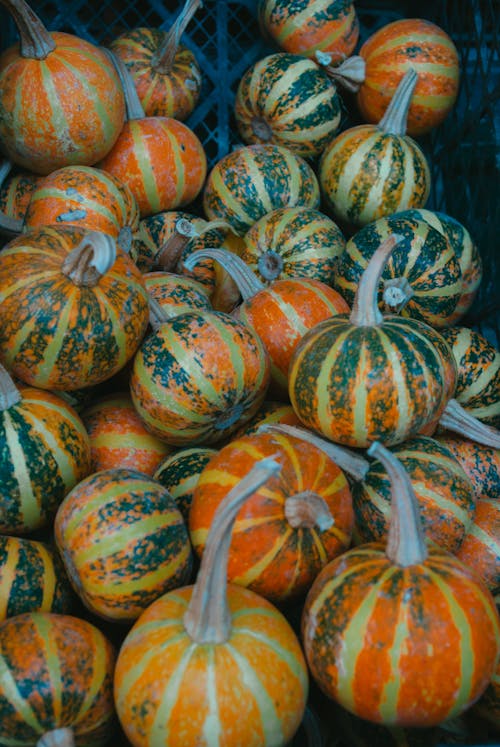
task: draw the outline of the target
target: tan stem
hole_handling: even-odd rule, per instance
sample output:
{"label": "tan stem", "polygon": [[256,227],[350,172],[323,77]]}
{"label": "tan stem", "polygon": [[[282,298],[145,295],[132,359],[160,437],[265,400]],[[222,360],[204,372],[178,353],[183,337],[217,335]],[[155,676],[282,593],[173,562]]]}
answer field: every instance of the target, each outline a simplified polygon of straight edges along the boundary
{"label": "tan stem", "polygon": [[388,134],[402,136],[406,135],[408,114],[414,90],[418,79],[417,73],[411,67],[405,74],[398,85],[395,92],[383,117],[378,124],[378,127]]}
{"label": "tan stem", "polygon": [[117,244],[111,236],[95,231],[87,231],[80,243],[66,256],[61,269],[62,273],[78,286],[92,287],[96,285],[101,277],[112,267],[116,259]]}
{"label": "tan stem", "polygon": [[7,10],[12,17],[20,35],[20,52],[22,57],[33,59],[45,59],[56,47],[54,40],[43,24],[41,20],[31,8],[24,0],[0,0],[0,2]]}
{"label": "tan stem", "polygon": [[319,64],[324,67],[325,71],[329,77],[340,84],[345,89],[352,93],[357,93],[366,78],[366,64],[364,58],[358,55],[354,55],[343,61],[339,66],[331,66],[331,55],[317,51],[316,54],[316,59]]}
{"label": "tan stem", "polygon": [[378,290],[382,274],[394,248],[404,237],[396,234],[392,234],[386,238],[374,253],[360,279],[356,292],[350,317],[350,322],[356,326],[380,326],[383,322],[383,316],[378,306]]}
{"label": "tan stem", "polygon": [[322,497],[315,493],[310,491],[305,491],[286,498],[284,509],[285,516],[289,523],[294,528],[307,528],[311,529],[317,527],[321,532],[326,531],[334,524],[334,519],[326,502]]}
{"label": "tan stem", "polygon": [[151,60],[151,67],[156,73],[168,74],[171,70],[173,66],[182,35],[190,22],[194,14],[201,5],[201,0],[186,0],[185,6],[172,26],[167,33],[161,46]]}
{"label": "tan stem", "polygon": [[13,380],[7,370],[0,363],[0,411],[4,411],[15,405],[21,401],[21,396]]}
{"label": "tan stem", "polygon": [[167,322],[170,318],[159,302],[149,293],[148,295],[149,307],[149,321],[151,326],[155,331],[163,324]]}
{"label": "tan stem", "polygon": [[102,49],[114,66],[121,83],[125,99],[127,116],[127,121],[141,119],[146,117],[142,104],[140,100],[132,77],[126,65],[119,56],[109,49],[103,47]]}
{"label": "tan stem", "polygon": [[58,728],[45,733],[36,743],[36,747],[75,747],[74,731],[70,728]]}
{"label": "tan stem", "polygon": [[199,644],[208,643],[222,643],[227,641],[231,634],[231,615],[227,595],[227,568],[229,548],[231,541],[232,529],[239,510],[246,500],[271,478],[281,470],[281,465],[271,457],[260,460],[250,471],[226,496],[218,508],[213,518],[202,557],[200,568],[184,618],[184,626],[190,637]]}
{"label": "tan stem", "polygon": [[163,270],[169,272],[173,272],[177,266],[179,260],[185,247],[191,238],[199,234],[194,225],[188,220],[184,218],[179,218],[175,223],[174,230],[172,234],[160,248],[155,257],[155,264]]}
{"label": "tan stem", "polygon": [[379,460],[387,472],[391,485],[391,511],[386,550],[386,555],[394,564],[404,567],[422,563],[427,559],[428,552],[417,500],[411,481],[408,474],[398,458],[378,442],[374,442],[367,451],[369,456]]}
{"label": "tan stem", "polygon": [[402,277],[401,277],[384,280],[383,287],[383,302],[393,313],[399,313],[414,295],[414,291],[407,278]]}
{"label": "tan stem", "polygon": [[470,440],[485,446],[497,449],[500,448],[500,431],[486,424],[479,420],[465,409],[456,399],[452,398],[448,402],[442,414],[439,419],[439,425],[447,430],[454,432]]}
{"label": "tan stem", "polygon": [[241,258],[229,251],[218,248],[207,248],[192,252],[184,261],[184,265],[189,271],[193,270],[199,260],[204,259],[211,259],[218,262],[229,275],[235,283],[244,301],[250,298],[266,288],[250,267]]}
{"label": "tan stem", "polygon": [[357,481],[362,481],[365,477],[370,467],[369,463],[366,459],[352,451],[331,442],[319,436],[304,428],[285,424],[273,423],[266,423],[261,425],[257,429],[259,433],[277,433],[301,439],[320,449],[333,461],[339,466],[341,470]]}

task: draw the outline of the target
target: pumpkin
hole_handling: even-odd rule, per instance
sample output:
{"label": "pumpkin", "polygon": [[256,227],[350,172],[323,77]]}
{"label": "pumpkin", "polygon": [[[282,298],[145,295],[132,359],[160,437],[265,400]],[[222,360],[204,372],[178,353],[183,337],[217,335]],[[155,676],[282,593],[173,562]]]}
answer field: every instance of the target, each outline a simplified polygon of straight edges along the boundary
{"label": "pumpkin", "polygon": [[270,365],[268,356],[263,344],[255,332],[241,322],[222,312],[198,312],[192,311],[167,320],[143,341],[134,358],[130,387],[134,405],[149,431],[174,446],[201,445],[209,446],[228,438],[240,427],[251,419],[264,400],[270,380]]}
{"label": "pumpkin", "polygon": [[[130,75],[124,63],[116,55],[114,59],[122,81],[127,103],[127,119],[114,145],[99,162],[98,166],[128,184],[138,203],[141,218],[163,211],[180,208],[192,202],[199,194],[204,184],[207,168],[206,156],[200,140],[188,126],[171,117],[146,117],[138,98]],[[154,168],[154,164],[161,164],[161,168]]]}
{"label": "pumpkin", "polygon": [[202,78],[200,67],[193,51],[179,43],[182,35],[195,12],[201,5],[201,0],[186,0],[184,7],[168,32],[158,28],[139,27],[124,32],[110,43],[110,48],[125,64],[133,79],[136,90],[146,116],[157,116],[172,117],[181,121],[185,121],[195,108],[201,92]]}
{"label": "pumpkin", "polygon": [[0,621],[23,613],[40,611],[44,612],[65,613],[70,612],[74,602],[71,588],[58,554],[47,543],[19,537],[0,536]]}
{"label": "pumpkin", "polygon": [[319,323],[304,335],[295,349],[289,368],[289,394],[292,406],[303,424],[333,441],[352,447],[367,447],[375,438],[392,446],[416,435],[427,425],[436,421],[440,417],[452,394],[456,373],[451,351],[439,333],[424,322],[392,315],[383,316],[378,308],[377,297],[380,278],[387,260],[400,237],[392,233],[378,248],[359,282],[351,314],[339,314]]}
{"label": "pumpkin", "polygon": [[279,208],[268,213],[258,220],[245,234],[243,246],[238,254],[256,274],[263,284],[268,284],[276,280],[294,277],[304,277],[311,278],[333,286],[338,260],[345,248],[345,239],[339,227],[327,216],[317,210],[299,206],[297,207]]}
{"label": "pumpkin", "polygon": [[324,149],[319,164],[318,176],[328,212],[349,227],[359,228],[379,218],[410,208],[421,208],[425,206],[429,195],[431,183],[430,169],[424,153],[418,144],[406,134],[406,115],[417,77],[415,71],[409,70],[398,87],[384,116],[376,125],[364,124],[348,128],[335,137]]}
{"label": "pumpkin", "polygon": [[169,318],[190,311],[212,311],[212,306],[203,286],[197,281],[189,277],[169,272],[156,271],[145,273],[143,277],[147,292],[160,306],[162,310],[162,319],[165,316]]}
{"label": "pumpkin", "polygon": [[140,270],[144,273],[160,269],[170,272],[175,270],[185,244],[206,225],[206,221],[183,211],[162,211],[140,220],[138,229],[133,237],[130,255]]}
{"label": "pumpkin", "polygon": [[212,456],[217,453],[217,450],[209,447],[187,447],[176,451],[168,455],[161,461],[152,477],[166,488],[176,503],[187,525],[192,501],[193,493],[200,474]]}
{"label": "pumpkin", "polygon": [[209,220],[221,219],[229,223],[235,232],[242,235],[258,220],[267,213],[277,208],[299,206],[318,208],[320,200],[319,184],[315,173],[305,159],[293,153],[287,148],[272,144],[256,144],[241,147],[229,153],[217,162],[210,172],[203,190],[203,209]]}
{"label": "pumpkin", "polygon": [[71,34],[47,31],[39,18],[24,0],[2,0],[17,25],[21,42],[5,49],[0,56],[0,137],[4,151],[14,163],[37,174],[45,175],[65,165],[93,165],[106,155],[117,139],[123,126],[125,117],[125,101],[118,77],[113,66],[102,49],[87,41]]}
{"label": "pumpkin", "polygon": [[148,325],[148,301],[141,274],[125,253],[116,248],[114,238],[76,226],[43,226],[15,238],[4,247],[0,255],[0,335],[1,357],[7,368],[28,384],[45,389],[72,390],[95,385],[109,378],[124,366],[135,352]]}
{"label": "pumpkin", "polygon": [[42,177],[25,170],[17,170],[11,173],[12,163],[7,161],[3,164],[7,167],[0,176],[1,180],[0,195],[0,211],[5,215],[19,222],[17,233],[21,231],[26,211],[31,195],[39,181]]}
{"label": "pumpkin", "polygon": [[500,662],[499,662],[489,685],[479,700],[473,706],[470,713],[484,719],[491,724],[497,733],[500,726]]}
{"label": "pumpkin", "polygon": [[237,128],[242,139],[246,144],[263,143],[274,143],[288,148],[295,153],[306,158],[313,158],[319,155],[338,130],[341,122],[341,104],[335,85],[316,63],[302,56],[282,52],[269,55],[255,62],[240,79],[235,98],[234,111]]}
{"label": "pumpkin", "polygon": [[410,481],[399,459],[376,441],[367,453],[383,463],[391,480],[393,509],[387,545],[380,543],[365,544],[350,550],[326,565],[318,575],[307,596],[302,615],[302,640],[311,674],[323,692],[360,718],[377,723],[407,727],[432,727],[462,713],[482,695],[494,673],[500,649],[500,619],[492,596],[475,574],[453,555],[442,549],[426,545]]}
{"label": "pumpkin", "polygon": [[279,605],[304,596],[319,571],[330,560],[348,549],[354,524],[354,516],[351,493],[346,477],[338,466],[317,447],[295,437],[272,432],[255,434],[231,440],[211,458],[201,473],[194,490],[189,517],[189,529],[192,545],[201,558],[206,550],[206,540],[217,510],[231,489],[261,460],[270,456],[281,465],[281,472],[266,483],[263,488],[250,496],[238,513],[234,526],[229,550],[227,574],[229,582],[246,587]]}
{"label": "pumpkin", "polygon": [[49,525],[61,500],[91,470],[89,437],[80,418],[69,404],[53,393],[26,386],[17,387],[5,369],[0,365],[0,438],[2,445],[0,467],[2,478],[0,486],[0,532],[6,534],[24,534]]}
{"label": "pumpkin", "polygon": [[500,449],[482,445],[466,437],[448,431],[436,434],[436,439],[445,445],[447,449],[451,451],[466,473],[474,486],[478,497],[485,497],[497,499],[500,494]]}
{"label": "pumpkin", "polygon": [[258,7],[259,22],[265,33],[284,50],[307,57],[313,57],[318,50],[330,55],[332,63],[336,64],[353,52],[357,44],[359,33],[359,23],[354,3],[349,0],[304,0],[292,3],[287,0],[260,0]]}
{"label": "pumpkin", "polygon": [[94,400],[82,410],[81,417],[90,438],[91,463],[93,472],[119,467],[139,470],[147,475],[152,475],[163,458],[171,452],[171,448],[162,441],[148,432],[133,405],[130,394],[126,391],[104,395]]}
{"label": "pumpkin", "polygon": [[252,435],[258,432],[262,425],[283,424],[297,426],[301,424],[291,405],[283,402],[270,400],[265,400],[261,407],[252,420],[233,436],[238,438],[244,435]]}
{"label": "pumpkin", "polygon": [[243,301],[232,314],[252,328],[260,337],[270,357],[271,369],[271,391],[280,398],[287,398],[288,390],[288,371],[290,360],[299,341],[305,333],[319,322],[335,314],[347,312],[349,308],[343,297],[327,285],[313,279],[297,278],[277,280],[267,286],[263,285],[243,260],[233,254],[220,249],[207,249],[194,252],[183,263],[190,270],[199,259],[207,257],[214,259],[224,267],[239,288]]}
{"label": "pumpkin", "polygon": [[0,683],[0,746],[7,747],[14,741],[21,747],[33,747],[42,738],[48,740],[64,726],[80,747],[104,747],[113,735],[115,724],[112,685],[116,654],[113,646],[105,635],[89,621],[68,615],[45,612],[22,613],[9,619],[0,624],[0,664],[3,674]]}
{"label": "pumpkin", "polygon": [[54,522],[54,537],[68,576],[77,594],[88,609],[104,619],[116,622],[129,623],[137,618],[146,607],[168,590],[181,586],[189,581],[192,567],[192,553],[187,529],[179,510],[168,491],[147,475],[134,469],[113,468],[93,473],[83,480],[68,494],[59,507]]}
{"label": "pumpkin", "polygon": [[498,498],[489,498],[481,495],[477,502],[474,520],[456,554],[459,559],[470,568],[474,570],[494,595],[500,591],[500,503]]}
{"label": "pumpkin", "polygon": [[287,743],[297,731],[304,713],[308,691],[308,674],[300,644],[289,622],[271,603],[248,589],[227,583],[225,569],[233,522],[242,504],[274,474],[279,466],[270,459],[259,464],[231,491],[212,526],[206,549],[195,584],[167,593],[150,605],[136,622],[125,638],[118,654],[114,682],[115,702],[118,716],[127,738],[134,747],[193,747],[205,743],[224,743],[225,747],[270,747]]}

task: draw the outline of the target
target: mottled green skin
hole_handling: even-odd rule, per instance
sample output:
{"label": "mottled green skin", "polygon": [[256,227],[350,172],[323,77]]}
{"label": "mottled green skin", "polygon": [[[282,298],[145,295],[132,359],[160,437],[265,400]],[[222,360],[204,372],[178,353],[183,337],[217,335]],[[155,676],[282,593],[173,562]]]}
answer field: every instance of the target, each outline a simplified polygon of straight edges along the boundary
{"label": "mottled green skin", "polygon": [[194,491],[200,474],[213,455],[217,453],[216,449],[204,447],[181,449],[165,458],[160,464],[152,477],[166,488],[174,499],[184,519],[187,524]]}

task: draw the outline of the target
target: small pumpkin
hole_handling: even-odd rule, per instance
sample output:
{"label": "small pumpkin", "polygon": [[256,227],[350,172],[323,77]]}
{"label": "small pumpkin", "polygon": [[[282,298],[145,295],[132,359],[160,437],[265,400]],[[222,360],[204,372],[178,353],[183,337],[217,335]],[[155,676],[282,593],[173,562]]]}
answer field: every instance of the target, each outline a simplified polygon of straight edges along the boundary
{"label": "small pumpkin", "polygon": [[212,306],[203,286],[197,281],[185,275],[181,275],[170,272],[157,271],[145,273],[143,276],[146,289],[150,297],[158,303],[162,311],[162,318],[175,316],[190,311],[212,311]]}
{"label": "small pumpkin", "polygon": [[144,273],[157,270],[175,271],[179,258],[186,243],[206,225],[206,221],[182,210],[161,211],[140,220],[138,230],[133,236],[130,255],[139,269]]}
{"label": "small pumpkin", "polygon": [[21,169],[12,170],[13,165],[9,160],[4,160],[0,174],[0,210],[3,214],[12,219],[19,222],[16,228],[16,234],[21,231],[26,211],[31,195],[39,181],[42,177],[29,171]]}
{"label": "small pumpkin", "polygon": [[163,459],[154,473],[153,478],[166,488],[175,501],[187,525],[192,502],[193,493],[200,474],[212,456],[217,453],[217,450],[209,447],[188,447],[182,449],[178,449]]}
{"label": "small pumpkin", "polygon": [[246,435],[252,435],[258,432],[262,425],[282,424],[296,426],[301,424],[291,404],[284,402],[269,400],[265,400],[263,404],[252,420],[233,436],[236,438]]}
{"label": "small pumpkin", "polygon": [[497,499],[500,494],[500,449],[483,445],[462,435],[447,431],[436,434],[436,438],[450,450],[466,472],[475,488],[477,497],[485,497]]}

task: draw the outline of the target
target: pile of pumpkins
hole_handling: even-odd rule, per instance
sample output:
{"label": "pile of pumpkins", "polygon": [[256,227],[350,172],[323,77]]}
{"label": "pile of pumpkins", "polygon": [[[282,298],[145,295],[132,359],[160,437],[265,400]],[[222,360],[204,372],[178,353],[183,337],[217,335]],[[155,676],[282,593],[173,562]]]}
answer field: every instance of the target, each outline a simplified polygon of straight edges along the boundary
{"label": "pile of pumpkins", "polygon": [[[428,20],[404,19],[379,28],[361,47],[355,2],[262,0],[257,8],[262,32],[278,51],[254,63],[239,82],[233,113],[242,143],[209,170],[202,142],[184,122],[198,102],[204,79],[195,55],[180,41],[201,0],[187,0],[170,31],[142,27],[124,33],[104,49],[64,32],[49,32],[24,0],[1,0],[18,26],[20,42],[0,54],[1,211],[0,304],[0,745],[113,745],[119,727],[133,747],[279,747],[290,743],[304,718],[311,682],[340,707],[370,723],[402,727],[434,727],[479,708],[494,729],[500,727],[500,619],[494,598],[500,591],[500,353],[491,341],[463,324],[481,282],[483,267],[475,241],[458,219],[425,208],[431,186],[429,165],[417,139],[441,124],[455,103],[459,81],[459,55],[449,35]],[[351,97],[365,123],[343,128],[345,101]],[[300,626],[287,614],[300,608]]]}

